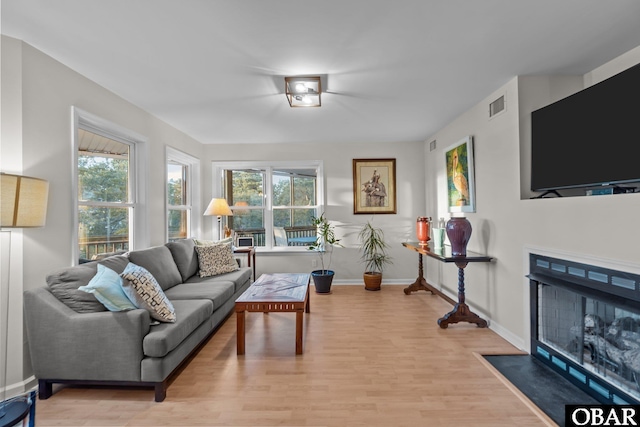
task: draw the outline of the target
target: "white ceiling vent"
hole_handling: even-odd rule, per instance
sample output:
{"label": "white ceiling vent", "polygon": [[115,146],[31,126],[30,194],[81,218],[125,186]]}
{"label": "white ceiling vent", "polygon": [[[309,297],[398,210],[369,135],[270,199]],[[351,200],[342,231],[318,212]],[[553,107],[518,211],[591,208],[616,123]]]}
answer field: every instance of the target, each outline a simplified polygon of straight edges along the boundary
{"label": "white ceiling vent", "polygon": [[504,94],[489,104],[489,118],[492,118],[506,110],[506,102]]}

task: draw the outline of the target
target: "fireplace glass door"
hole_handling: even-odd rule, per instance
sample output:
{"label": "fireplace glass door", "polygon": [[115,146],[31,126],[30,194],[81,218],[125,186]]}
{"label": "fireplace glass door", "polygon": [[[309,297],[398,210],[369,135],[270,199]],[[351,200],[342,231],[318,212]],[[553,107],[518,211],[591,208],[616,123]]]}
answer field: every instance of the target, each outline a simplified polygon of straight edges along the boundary
{"label": "fireplace glass door", "polygon": [[640,313],[621,308],[612,303],[579,294],[568,289],[538,283],[538,295],[540,300],[538,304],[538,340],[550,347],[607,382],[616,386],[636,398],[640,398]]}

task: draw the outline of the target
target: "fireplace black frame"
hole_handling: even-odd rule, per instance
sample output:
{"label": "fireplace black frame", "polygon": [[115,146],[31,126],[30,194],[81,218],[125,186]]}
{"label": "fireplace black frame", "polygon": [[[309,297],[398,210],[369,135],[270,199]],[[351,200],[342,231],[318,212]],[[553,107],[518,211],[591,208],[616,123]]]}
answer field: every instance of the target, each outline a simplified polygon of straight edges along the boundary
{"label": "fireplace black frame", "polygon": [[540,285],[550,285],[569,290],[581,296],[604,301],[611,305],[640,314],[640,275],[622,271],[531,253],[529,257],[529,275],[531,342],[531,354],[597,400],[605,404],[640,404],[638,398],[630,395],[615,385],[607,382],[601,377],[579,365],[574,361],[539,340],[538,318],[539,306],[538,294]]}

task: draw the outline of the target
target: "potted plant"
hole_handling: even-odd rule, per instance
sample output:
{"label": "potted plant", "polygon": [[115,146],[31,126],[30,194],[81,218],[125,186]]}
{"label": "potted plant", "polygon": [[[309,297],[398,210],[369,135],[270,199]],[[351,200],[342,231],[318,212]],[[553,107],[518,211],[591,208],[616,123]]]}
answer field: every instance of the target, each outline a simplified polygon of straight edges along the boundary
{"label": "potted plant", "polygon": [[319,217],[314,217],[312,220],[313,225],[315,225],[317,230],[316,240],[307,249],[316,251],[319,254],[322,270],[313,270],[311,274],[314,281],[316,293],[330,293],[334,272],[330,269],[332,253],[335,246],[343,246],[339,243],[340,239],[336,239],[334,226],[329,223],[323,214]]}
{"label": "potted plant", "polygon": [[365,265],[365,271],[363,275],[366,290],[376,291],[381,289],[382,275],[385,266],[392,263],[392,259],[385,251],[389,247],[384,238],[384,234],[381,228],[377,228],[372,225],[371,221],[363,225],[358,235],[360,243],[360,249],[362,252],[361,260]]}

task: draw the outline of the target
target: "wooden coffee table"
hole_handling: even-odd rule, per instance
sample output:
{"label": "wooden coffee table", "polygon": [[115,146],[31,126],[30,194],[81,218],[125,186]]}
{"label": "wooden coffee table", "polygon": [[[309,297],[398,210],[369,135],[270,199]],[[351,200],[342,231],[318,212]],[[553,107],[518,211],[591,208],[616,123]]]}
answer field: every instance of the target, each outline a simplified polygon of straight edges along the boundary
{"label": "wooden coffee table", "polygon": [[274,274],[263,274],[235,301],[235,310],[237,318],[237,355],[245,354],[245,311],[266,313],[273,312],[296,312],[296,354],[303,354],[303,312],[310,313],[309,290],[309,274],[295,273],[278,273]]}

